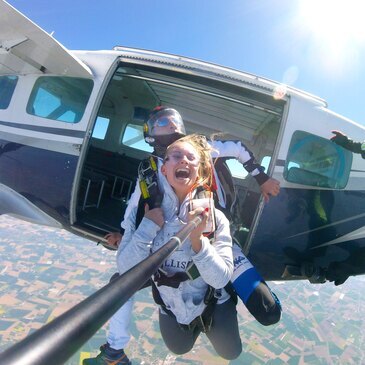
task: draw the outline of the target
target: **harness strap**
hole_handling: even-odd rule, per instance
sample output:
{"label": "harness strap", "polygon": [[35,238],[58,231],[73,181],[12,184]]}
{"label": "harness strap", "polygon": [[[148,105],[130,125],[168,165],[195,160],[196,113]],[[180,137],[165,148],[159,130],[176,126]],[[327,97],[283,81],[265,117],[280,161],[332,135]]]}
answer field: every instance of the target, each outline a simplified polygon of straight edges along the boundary
{"label": "harness strap", "polygon": [[175,288],[179,287],[180,283],[186,281],[190,279],[187,273],[185,272],[178,272],[171,276],[167,276],[162,270],[158,270],[154,275],[154,281],[157,285],[158,287],[161,286],[167,286]]}
{"label": "harness strap", "polygon": [[167,276],[164,272],[163,270],[159,269],[158,270],[154,275],[154,280],[157,284],[157,286],[159,286],[163,285],[171,287],[178,288],[179,284],[182,282],[189,280],[194,280],[200,276],[200,274],[196,266],[192,260],[189,265],[187,267],[186,271],[182,272],[178,272],[171,276]]}
{"label": "harness strap", "polygon": [[140,185],[141,194],[138,205],[135,226],[136,230],[144,217],[145,207],[146,202],[150,209],[160,207],[162,202],[162,195],[158,186],[158,164],[157,160],[152,155],[149,158],[142,160],[138,168],[139,185]]}
{"label": "harness strap", "polygon": [[224,288],[226,291],[230,296],[235,304],[236,306],[238,303],[238,297],[236,292],[231,281],[229,281],[227,285]]}

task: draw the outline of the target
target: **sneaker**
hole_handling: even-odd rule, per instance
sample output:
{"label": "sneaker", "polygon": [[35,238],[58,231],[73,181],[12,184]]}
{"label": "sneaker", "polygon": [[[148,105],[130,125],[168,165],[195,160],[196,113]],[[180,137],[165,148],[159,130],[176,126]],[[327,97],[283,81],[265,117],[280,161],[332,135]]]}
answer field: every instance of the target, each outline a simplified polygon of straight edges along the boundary
{"label": "sneaker", "polygon": [[124,350],[122,350],[116,354],[114,355],[109,354],[108,348],[109,350],[108,344],[105,344],[100,347],[100,354],[96,357],[83,360],[83,365],[131,365],[132,363],[124,352]]}

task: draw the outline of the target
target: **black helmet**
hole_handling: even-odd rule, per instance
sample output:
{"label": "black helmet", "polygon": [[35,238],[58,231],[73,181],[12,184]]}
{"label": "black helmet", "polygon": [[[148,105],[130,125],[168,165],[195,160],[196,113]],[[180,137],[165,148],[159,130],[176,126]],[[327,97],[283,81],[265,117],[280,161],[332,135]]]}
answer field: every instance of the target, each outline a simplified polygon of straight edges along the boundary
{"label": "black helmet", "polygon": [[166,147],[176,140],[186,135],[185,127],[181,116],[175,109],[161,106],[158,106],[152,110],[144,126],[144,137],[146,142],[152,146],[157,146]]}

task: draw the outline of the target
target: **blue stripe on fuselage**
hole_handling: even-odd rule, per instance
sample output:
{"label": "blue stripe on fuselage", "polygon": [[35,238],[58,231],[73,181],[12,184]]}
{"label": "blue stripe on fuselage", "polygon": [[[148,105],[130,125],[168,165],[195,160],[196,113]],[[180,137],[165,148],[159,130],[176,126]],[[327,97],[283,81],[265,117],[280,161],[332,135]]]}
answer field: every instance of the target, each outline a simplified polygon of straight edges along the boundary
{"label": "blue stripe on fuselage", "polygon": [[72,186],[76,170],[76,165],[79,157],[71,155],[33,147],[0,139],[0,182],[21,194],[38,207],[52,217],[64,224],[69,224],[69,214]]}
{"label": "blue stripe on fuselage", "polygon": [[31,124],[26,124],[18,123],[3,121],[0,120],[0,125],[3,125],[9,127],[27,130],[40,132],[45,133],[57,135],[68,136],[79,138],[84,138],[85,134],[85,131],[81,131],[77,130],[62,128],[58,128],[42,126],[39,126]]}

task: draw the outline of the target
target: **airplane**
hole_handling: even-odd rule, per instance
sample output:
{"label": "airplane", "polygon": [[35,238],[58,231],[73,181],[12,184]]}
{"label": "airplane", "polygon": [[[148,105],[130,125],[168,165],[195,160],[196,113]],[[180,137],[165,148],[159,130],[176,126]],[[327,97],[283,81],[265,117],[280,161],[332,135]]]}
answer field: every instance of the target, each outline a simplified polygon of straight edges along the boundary
{"label": "airplane", "polygon": [[365,162],[360,155],[354,154],[330,141],[331,130],[339,130],[359,140],[365,139],[365,127],[331,111],[323,99],[305,92],[259,76],[190,58],[160,52],[117,46],[111,50],[91,51],[69,51],[43,30],[5,1],[0,0],[0,214],[6,214],[39,224],[62,228],[93,241],[106,243],[103,238],[106,233],[119,230],[121,220],[136,182],[138,164],[152,150],[143,138],[143,123],[150,110],[159,105],[173,107],[182,114],[188,133],[201,133],[208,136],[220,133],[220,138],[241,141],[250,149],[269,175],[280,181],[281,193],[265,205],[255,181],[235,160],[228,160],[227,165],[232,174],[237,196],[234,219],[239,229],[238,236],[244,252],[266,280],[308,280],[315,284],[333,280],[336,285],[342,284],[349,276],[365,274]]}

